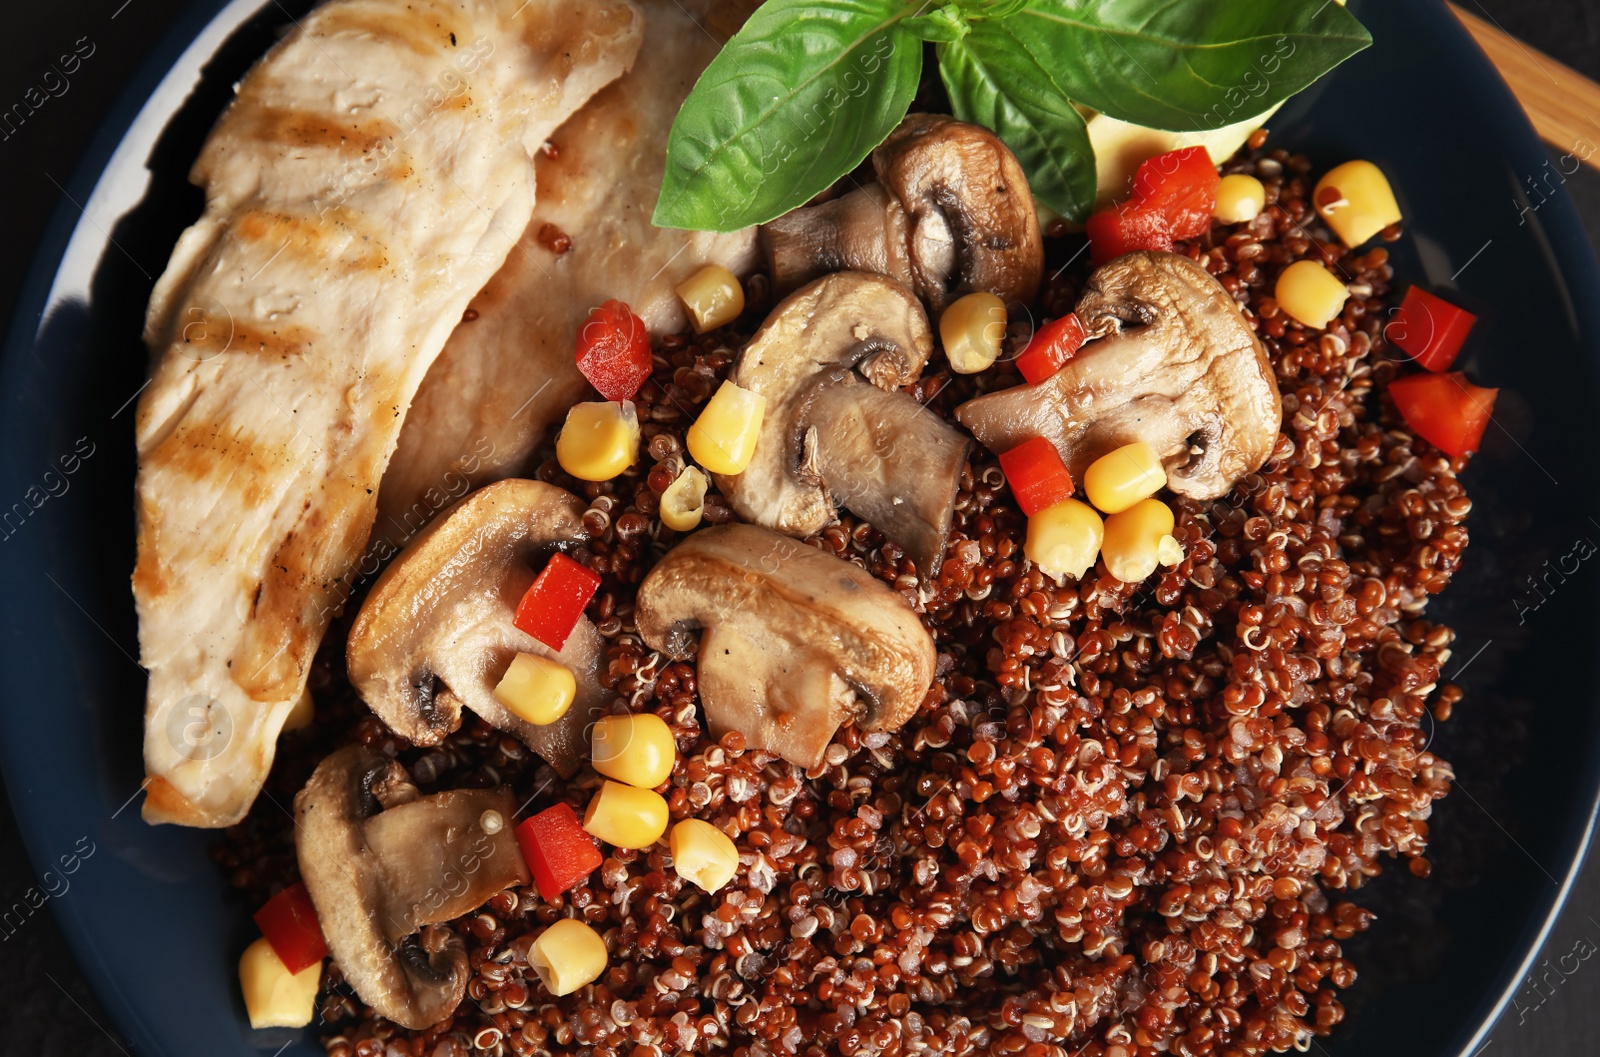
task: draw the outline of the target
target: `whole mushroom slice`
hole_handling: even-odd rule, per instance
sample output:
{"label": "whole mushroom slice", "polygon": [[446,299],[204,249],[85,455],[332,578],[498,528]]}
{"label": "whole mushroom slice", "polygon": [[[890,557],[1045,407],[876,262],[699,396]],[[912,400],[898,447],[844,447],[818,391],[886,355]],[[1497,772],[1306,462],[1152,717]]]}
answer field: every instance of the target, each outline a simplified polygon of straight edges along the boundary
{"label": "whole mushroom slice", "polygon": [[768,406],[752,461],[740,475],[713,475],[732,508],[749,521],[801,538],[836,521],[835,500],[872,524],[909,555],[926,577],[938,572],[970,440],[899,388],[917,380],[933,349],[932,333],[921,305],[904,285],[881,275],[844,271],[816,280],[780,302],[740,355],[729,379],[765,396]]}
{"label": "whole mushroom slice", "polygon": [[456,790],[420,798],[401,764],[363,745],[351,745],[323,759],[294,801],[298,864],[332,955],[362,1001],[393,1022],[412,1029],[424,1029],[451,1014],[461,1001],[471,973],[463,940],[439,924],[471,911],[505,888],[529,883],[529,873],[512,834],[515,801],[506,790]]}
{"label": "whole mushroom slice", "polygon": [[736,729],[750,745],[809,768],[820,764],[838,726],[847,720],[866,730],[895,730],[916,712],[931,685],[936,657],[932,638],[904,599],[855,564],[755,525],[733,524],[699,531],[668,552],[639,586],[635,614],[638,631],[648,645],[679,661],[698,657],[697,683],[708,726],[713,738]]}
{"label": "whole mushroom slice", "polygon": [[878,182],[819,205],[798,209],[761,227],[760,236],[776,289],[789,290],[827,272],[842,270],[874,271],[900,280],[938,310],[963,293],[985,290],[1009,302],[1031,303],[1037,292],[1043,269],[1043,247],[1035,206],[1022,167],[998,136],[983,127],[932,114],[912,114],[871,155]]}
{"label": "whole mushroom slice", "polygon": [[1002,452],[1034,436],[1045,436],[1056,446],[1074,479],[1079,480],[1095,458],[1137,440],[1151,445],[1162,459],[1171,490],[1196,499],[1218,498],[1267,461],[1281,427],[1282,407],[1274,372],[1259,338],[1232,297],[1200,264],[1177,254],[1140,251],[1120,257],[1094,271],[1075,310],[1090,335],[1101,339],[1085,347],[1045,382],[981,396],[958,407],[956,417],[991,451]]}
{"label": "whole mushroom slice", "polygon": [[[433,745],[460,726],[463,705],[494,726],[520,739],[568,778],[587,756],[586,727],[600,712],[609,696],[598,680],[605,642],[590,620],[581,617],[561,651],[552,650],[513,626],[514,611],[545,559],[556,547],[586,538],[581,519],[587,504],[567,491],[535,480],[505,479],[469,494],[434,520],[406,546],[378,579],[353,623],[347,646],[347,667],[353,685],[372,710],[398,734],[417,745]],[[577,686],[575,702],[558,721],[540,727],[518,718],[495,699],[492,692],[519,651],[554,659],[573,671]]]}

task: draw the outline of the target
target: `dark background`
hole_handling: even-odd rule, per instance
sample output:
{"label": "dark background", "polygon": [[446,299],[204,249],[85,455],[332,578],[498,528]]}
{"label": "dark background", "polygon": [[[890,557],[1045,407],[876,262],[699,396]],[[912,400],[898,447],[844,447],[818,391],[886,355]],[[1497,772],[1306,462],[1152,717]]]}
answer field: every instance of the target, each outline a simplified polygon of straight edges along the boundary
{"label": "dark background", "polygon": [[[48,217],[61,201],[83,150],[147,53],[185,8],[188,0],[53,0],[49,3],[6,1],[0,48],[0,110],[7,108],[44,77],[54,57],[92,43],[94,50],[70,79],[70,86],[0,144],[0,202],[5,205],[0,263],[0,318],[8,319]],[[128,1053],[79,973],[49,913],[35,914],[0,945],[0,1057],[66,1054],[100,1057]],[[1600,968],[1586,956],[1600,948],[1600,856],[1593,856],[1542,955],[1540,966],[1479,1053],[1492,1050],[1493,1057],[1541,1057],[1592,1052],[1600,1030]],[[1465,7],[1590,78],[1600,80],[1600,0],[1467,0]],[[18,834],[5,793],[0,788],[0,907],[17,902],[37,881]],[[1600,241],[1600,172],[1585,168],[1568,181],[1592,240]],[[165,263],[170,246],[124,246],[144,269],[156,275]],[[1572,952],[1580,954],[1565,961],[1578,969],[1567,976],[1557,959]],[[7,599],[9,605],[27,605],[27,599]]]}

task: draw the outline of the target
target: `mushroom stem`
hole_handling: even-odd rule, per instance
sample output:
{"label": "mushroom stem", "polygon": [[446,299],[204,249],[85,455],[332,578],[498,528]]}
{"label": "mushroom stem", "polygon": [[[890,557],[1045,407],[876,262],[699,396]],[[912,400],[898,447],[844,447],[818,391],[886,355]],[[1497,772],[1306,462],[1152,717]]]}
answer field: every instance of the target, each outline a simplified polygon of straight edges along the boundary
{"label": "mushroom stem", "polygon": [[815,454],[815,469],[842,505],[871,524],[909,555],[926,580],[937,575],[952,520],[959,479],[972,442],[904,391],[885,391],[855,380],[854,372],[843,372],[843,380],[818,386],[803,417],[805,426],[827,441],[805,447]]}
{"label": "mushroom stem", "polygon": [[760,228],[760,242],[767,259],[775,290],[792,290],[820,276],[837,271],[861,271],[890,276],[910,286],[914,281],[906,248],[906,216],[881,185],[872,184],[832,200],[792,211]]}

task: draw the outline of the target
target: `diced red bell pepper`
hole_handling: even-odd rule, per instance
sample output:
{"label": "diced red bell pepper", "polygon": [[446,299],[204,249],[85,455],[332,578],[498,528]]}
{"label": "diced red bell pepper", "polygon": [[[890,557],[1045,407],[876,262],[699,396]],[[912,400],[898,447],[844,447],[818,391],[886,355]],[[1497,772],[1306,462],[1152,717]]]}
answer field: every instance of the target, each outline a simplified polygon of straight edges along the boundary
{"label": "diced red bell pepper", "polygon": [[1206,147],[1193,146],[1167,152],[1145,160],[1137,170],[1133,180],[1134,200],[1157,209],[1165,216],[1172,239],[1195,238],[1209,230],[1215,207],[1220,176]]}
{"label": "diced red bell pepper", "polygon": [[279,959],[290,973],[298,973],[319,962],[329,953],[315,908],[303,883],[297,882],[272,896],[252,917]]}
{"label": "diced red bell pepper", "polygon": [[1075,490],[1071,477],[1054,445],[1044,437],[1035,437],[999,455],[1000,466],[1024,515],[1029,516],[1071,497]]}
{"label": "diced red bell pepper", "polygon": [[601,576],[562,553],[555,553],[519,602],[513,621],[516,627],[555,651],[560,651],[600,584]]}
{"label": "diced red bell pepper", "polygon": [[1476,451],[1492,414],[1498,389],[1477,387],[1468,382],[1461,371],[1441,374],[1426,373],[1410,375],[1396,379],[1389,384],[1389,392],[1406,421],[1415,432],[1451,456],[1461,457]]}
{"label": "diced red bell pepper", "polygon": [[1445,372],[1453,364],[1466,338],[1476,321],[1476,316],[1416,286],[1412,286],[1407,292],[1398,311],[1384,329],[1388,340],[1409,354],[1419,365],[1432,372]]}
{"label": "diced red bell pepper", "polygon": [[1139,250],[1172,251],[1173,237],[1168,220],[1160,209],[1138,201],[1127,201],[1093,214],[1086,223],[1092,263],[1098,266],[1127,253]]}
{"label": "diced red bell pepper", "polygon": [[587,877],[602,864],[602,856],[594,840],[583,828],[572,808],[564,803],[547,809],[527,819],[516,828],[515,835],[542,898],[551,902]]}
{"label": "diced red bell pepper", "polygon": [[1038,330],[1016,361],[1017,368],[1029,384],[1037,384],[1051,376],[1078,351],[1086,337],[1085,327],[1074,313],[1069,313]]}
{"label": "diced red bell pepper", "polygon": [[608,300],[592,311],[580,330],[577,338],[576,361],[579,370],[602,396],[611,401],[631,400],[652,372],[653,364],[649,335],[643,321],[621,300]]}

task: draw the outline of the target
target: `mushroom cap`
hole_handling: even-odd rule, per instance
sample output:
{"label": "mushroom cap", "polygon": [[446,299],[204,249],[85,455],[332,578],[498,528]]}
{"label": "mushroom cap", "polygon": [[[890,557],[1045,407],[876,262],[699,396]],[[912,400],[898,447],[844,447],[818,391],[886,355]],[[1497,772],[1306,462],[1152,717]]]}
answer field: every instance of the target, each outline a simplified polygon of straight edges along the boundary
{"label": "mushroom cap", "polygon": [[1032,303],[1043,271],[1043,248],[1035,205],[1022,168],[1005,144],[988,129],[941,115],[911,114],[872,153],[877,182],[839,197],[793,211],[762,226],[760,239],[775,289],[786,291],[828,272],[849,269],[877,272],[904,282],[937,311],[961,294],[974,291],[992,292],[1008,302]]}
{"label": "mushroom cap", "polygon": [[[473,492],[442,513],[403,549],[375,583],[350,630],[346,662],[352,683],[372,710],[400,735],[419,745],[433,745],[460,726],[463,704],[497,728],[517,736],[567,778],[588,754],[585,729],[609,697],[598,681],[604,643],[593,623],[581,617],[561,652],[553,651],[512,624],[515,609],[536,575],[534,563],[557,546],[586,539],[581,519],[587,504],[569,492],[536,480],[505,479]],[[519,651],[557,660],[573,671],[577,684],[576,701],[556,723],[540,726],[522,721],[493,698],[493,690]]]}
{"label": "mushroom cap", "polygon": [[1000,453],[1036,435],[1052,440],[1076,480],[1103,454],[1136,440],[1150,444],[1161,457],[1172,492],[1199,500],[1225,496],[1237,481],[1260,468],[1274,448],[1282,422],[1281,400],[1272,366],[1257,335],[1235,301],[1201,265],[1179,254],[1139,251],[1111,261],[1092,273],[1075,311],[1093,340],[1045,382],[981,396],[958,407],[956,417],[989,449]]}
{"label": "mushroom cap", "polygon": [[[530,881],[511,829],[516,803],[507,790],[458,790],[412,799],[383,811],[384,788],[405,787],[416,797],[402,765],[359,743],[325,757],[294,801],[298,863],[331,952],[360,998],[383,1016],[407,1028],[423,1029],[451,1014],[462,999],[470,973],[464,942],[446,929],[431,927],[474,909],[499,890]],[[498,812],[504,823],[489,833],[479,821],[488,810]]]}
{"label": "mushroom cap", "polygon": [[908,218],[909,262],[915,289],[936,311],[964,292],[988,291],[1008,302],[1032,303],[1043,272],[1043,245],[1035,206],[1022,166],[997,135],[984,127],[936,114],[911,114],[873,152],[872,159],[878,182],[893,194]]}
{"label": "mushroom cap", "polygon": [[720,490],[740,516],[793,536],[806,537],[837,520],[832,494],[809,457],[819,439],[811,433],[807,411],[818,384],[853,384],[858,366],[862,375],[886,391],[915,382],[933,351],[932,331],[920,303],[903,285],[886,277],[858,272],[840,272],[821,278],[788,296],[773,310],[745,348],[728,378],[736,384],[765,396],[767,403],[760,440],[746,469],[738,475],[712,474]]}
{"label": "mushroom cap", "polygon": [[[698,656],[698,688],[712,736],[737,728],[749,743],[807,767],[819,764],[837,726],[848,718],[865,730],[895,730],[916,712],[931,685],[936,657],[932,638],[905,600],[859,566],[759,526],[734,524],[700,530],[668,552],[639,586],[635,622],[644,642],[680,661]],[[692,632],[703,630],[697,651]]]}

